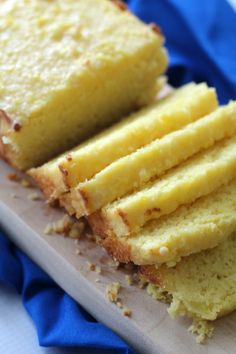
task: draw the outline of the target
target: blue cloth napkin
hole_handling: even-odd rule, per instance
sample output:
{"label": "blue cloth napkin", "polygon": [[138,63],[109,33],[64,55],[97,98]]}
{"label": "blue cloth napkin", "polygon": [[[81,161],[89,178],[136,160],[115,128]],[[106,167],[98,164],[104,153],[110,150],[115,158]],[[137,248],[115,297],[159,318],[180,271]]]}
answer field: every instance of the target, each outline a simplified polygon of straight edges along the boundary
{"label": "blue cloth napkin", "polygon": [[202,1],[196,0],[128,0],[127,2],[131,10],[147,23],[152,22],[156,22],[161,28],[166,38],[166,45],[168,49],[170,57],[170,64],[168,72],[169,82],[174,86],[179,86],[184,83],[191,81],[199,82],[204,81],[213,86],[216,87],[221,103],[225,103],[230,99],[236,99],[236,14],[226,0],[206,0]]}
{"label": "blue cloth napkin", "polygon": [[[165,35],[170,56],[170,64],[168,72],[171,85],[178,86],[189,81],[206,81],[217,88],[221,103],[236,97],[236,14],[225,0],[207,0],[203,1],[195,0],[128,0],[127,2],[131,10],[146,22],[155,22],[160,25]],[[51,346],[97,348],[97,353],[105,353],[131,354],[135,352],[109,329],[97,322],[77,304],[25,255],[20,251],[0,232],[0,282],[17,290],[21,295],[25,308],[34,321],[37,331],[40,345]]]}
{"label": "blue cloth napkin", "polygon": [[15,289],[21,295],[24,306],[35,324],[37,331],[40,345],[45,346],[50,346],[73,347],[78,346],[82,348],[97,348],[99,354],[109,354],[113,353],[122,354],[135,354],[120,338],[104,325],[98,322],[81,307],[68,295],[45,273],[10,241],[0,232],[0,282]]}

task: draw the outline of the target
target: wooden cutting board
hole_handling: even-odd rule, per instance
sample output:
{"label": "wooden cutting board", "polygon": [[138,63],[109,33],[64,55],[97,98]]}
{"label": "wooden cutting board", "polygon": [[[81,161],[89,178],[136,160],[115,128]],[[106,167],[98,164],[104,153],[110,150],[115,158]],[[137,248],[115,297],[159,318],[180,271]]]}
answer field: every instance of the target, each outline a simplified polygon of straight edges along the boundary
{"label": "wooden cutting board", "polygon": [[[195,339],[187,330],[190,323],[187,319],[172,320],[166,312],[167,306],[153,299],[142,289],[135,285],[128,285],[125,276],[128,270],[116,269],[110,265],[111,260],[102,249],[93,242],[85,239],[78,242],[82,255],[76,255],[76,246],[74,240],[58,236],[44,236],[44,229],[48,223],[60,219],[63,214],[60,210],[49,208],[44,201],[34,201],[29,198],[30,194],[35,193],[36,189],[28,189],[7,179],[7,174],[15,172],[8,166],[0,160],[0,224],[7,232],[10,238],[43,269],[66,291],[98,320],[110,327],[134,348],[140,354],[223,354],[236,352],[236,313],[219,320],[216,323],[215,333],[213,338],[203,345],[196,344]],[[122,286],[120,297],[124,305],[132,310],[132,318],[123,317],[121,310],[115,305],[109,302],[105,295],[106,286],[114,281],[119,281]],[[102,268],[101,275],[89,270],[89,262],[98,265]]]}

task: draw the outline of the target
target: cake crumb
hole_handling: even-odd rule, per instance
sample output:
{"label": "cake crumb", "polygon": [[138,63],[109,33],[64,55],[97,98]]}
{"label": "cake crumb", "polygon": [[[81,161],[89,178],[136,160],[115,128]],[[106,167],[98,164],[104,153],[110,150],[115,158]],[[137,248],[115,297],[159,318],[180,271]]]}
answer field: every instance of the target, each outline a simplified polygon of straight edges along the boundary
{"label": "cake crumb", "polygon": [[30,193],[27,197],[27,199],[34,201],[38,201],[42,199],[41,198],[40,195],[36,192],[34,193]]}
{"label": "cake crumb", "polygon": [[146,289],[147,293],[153,298],[156,300],[162,301],[163,303],[170,304],[172,300],[172,297],[168,292],[161,288],[151,283],[148,283]]}
{"label": "cake crumb", "polygon": [[196,341],[199,345],[200,344],[204,343],[207,338],[211,338],[214,330],[214,328],[213,324],[206,320],[202,320],[198,318],[194,318],[193,321],[192,325],[188,329],[191,333],[196,335]]}
{"label": "cake crumb", "polygon": [[119,265],[120,267],[120,262],[112,259],[110,260],[108,265],[113,268],[118,269]]}
{"label": "cake crumb", "polygon": [[133,312],[129,309],[125,307],[122,312],[123,316],[130,317],[131,317],[132,313]]}
{"label": "cake crumb", "polygon": [[90,263],[92,262],[87,262],[88,267],[90,271],[93,271],[97,273],[97,274],[101,274],[101,267],[96,265],[97,264]]}
{"label": "cake crumb", "polygon": [[143,278],[139,278],[138,285],[139,288],[142,289],[143,289],[147,286],[148,282]]}
{"label": "cake crumb", "polygon": [[107,284],[106,291],[106,295],[107,299],[111,302],[116,303],[118,299],[118,295],[121,287],[119,282],[114,282],[112,283],[108,285]]}
{"label": "cake crumb", "polygon": [[121,301],[117,301],[116,305],[117,305],[118,308],[122,309],[123,307],[123,305]]}
{"label": "cake crumb", "polygon": [[54,231],[58,234],[65,234],[67,236],[71,230],[73,223],[74,223],[72,218],[69,215],[65,214],[61,219],[54,223],[54,227],[55,227]]}
{"label": "cake crumb", "polygon": [[46,235],[50,235],[53,231],[53,224],[52,223],[48,223],[45,228],[44,230],[44,234]]}
{"label": "cake crumb", "polygon": [[71,228],[68,235],[70,238],[79,239],[81,236],[84,229],[84,224],[81,222],[74,222],[71,226]]}
{"label": "cake crumb", "polygon": [[21,186],[25,187],[26,188],[33,188],[34,186],[34,184],[27,179],[26,178],[22,178],[21,176],[16,173],[10,173],[7,175],[7,179],[10,181],[15,182],[21,184]]}
{"label": "cake crumb", "polygon": [[87,262],[87,265],[90,271],[95,271],[96,267],[96,265],[90,262]]}
{"label": "cake crumb", "polygon": [[61,219],[57,221],[47,225],[44,231],[45,234],[52,234],[54,233],[59,234],[63,234],[71,238],[77,239],[76,242],[80,238],[82,233],[84,229],[84,223],[80,221],[78,221],[72,217],[66,214],[61,218]]}
{"label": "cake crumb", "polygon": [[132,275],[125,275],[125,279],[126,281],[129,286],[133,284],[133,280],[131,276]]}
{"label": "cake crumb", "polygon": [[15,182],[20,182],[21,180],[21,178],[18,174],[14,173],[10,173],[7,175],[7,179],[10,181]]}
{"label": "cake crumb", "polygon": [[76,248],[75,253],[77,255],[81,255],[82,253],[80,249],[81,248]]}
{"label": "cake crumb", "polygon": [[25,188],[33,188],[34,186],[29,180],[25,179],[21,179],[20,184]]}

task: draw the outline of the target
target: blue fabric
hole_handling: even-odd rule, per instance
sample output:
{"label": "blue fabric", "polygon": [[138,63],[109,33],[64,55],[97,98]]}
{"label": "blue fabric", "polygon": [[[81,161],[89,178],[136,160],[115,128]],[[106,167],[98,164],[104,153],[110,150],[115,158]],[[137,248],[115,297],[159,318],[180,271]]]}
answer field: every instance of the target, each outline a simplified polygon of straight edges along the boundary
{"label": "blue fabric", "polygon": [[0,232],[0,283],[5,284],[15,289],[22,297],[23,303],[27,311],[35,324],[37,331],[40,345],[44,346],[79,347],[96,348],[103,349],[97,353],[112,354],[135,354],[120,338],[104,325],[95,321],[91,316],[49,278],[49,276],[45,273],[22,252],[14,245]]}
{"label": "blue fabric", "polygon": [[147,23],[152,22],[156,22],[161,28],[166,38],[166,45],[168,49],[170,57],[170,66],[168,71],[169,81],[172,85],[177,86],[190,81],[206,81],[217,89],[221,103],[225,103],[230,99],[236,98],[236,14],[226,0],[206,0],[202,1],[196,0],[128,0],[127,2],[131,10]]}
{"label": "blue fabric", "polygon": [[[207,0],[203,1],[195,0],[127,0],[129,7],[141,18],[147,22],[155,22],[160,25],[166,37],[170,58],[170,64],[168,72],[170,84],[177,86],[189,81],[206,81],[211,85],[216,87],[222,103],[236,97],[236,15],[225,0]],[[74,346],[92,348],[100,348],[100,353],[109,353],[130,354],[134,353],[121,339],[103,325],[98,323],[77,304],[25,255],[21,252],[0,233],[0,282],[16,289],[21,295],[26,309],[32,318],[37,329],[40,344],[44,346]]]}

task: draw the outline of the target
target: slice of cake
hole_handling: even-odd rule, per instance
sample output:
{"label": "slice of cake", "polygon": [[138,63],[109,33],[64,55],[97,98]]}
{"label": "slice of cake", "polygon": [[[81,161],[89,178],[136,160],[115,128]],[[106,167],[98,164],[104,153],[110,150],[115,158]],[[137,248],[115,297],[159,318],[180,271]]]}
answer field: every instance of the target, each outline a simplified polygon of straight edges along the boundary
{"label": "slice of cake", "polygon": [[71,188],[76,187],[79,183],[91,178],[96,174],[114,161],[135,151],[139,148],[149,143],[155,139],[160,138],[170,132],[181,128],[187,124],[213,111],[217,106],[217,97],[214,89],[208,87],[203,83],[198,85],[191,83],[175,91],[166,98],[149,107],[131,115],[122,121],[69,152],[50,162],[36,169],[32,169],[30,173],[36,180],[46,196],[51,200],[57,198],[64,192]]}
{"label": "slice of cake", "polygon": [[156,78],[166,70],[167,58],[163,45],[163,36],[152,26],[145,25],[122,6],[107,0],[57,0],[53,1],[31,0],[2,0],[0,16],[0,45],[1,49],[0,66],[1,77],[0,90],[0,154],[13,165],[21,169],[25,169],[42,163],[73,146],[107,124],[115,121],[125,114],[147,103],[156,95]]}
{"label": "slice of cake", "polygon": [[[236,230],[236,178],[227,185],[221,187],[209,195],[200,198],[191,205],[182,206],[171,214],[149,222],[137,233],[132,235],[119,238],[112,234],[101,240],[102,244],[113,257],[123,263],[131,261],[137,264],[159,264],[166,263],[173,264],[179,261],[183,257],[206,249],[215,247],[221,242],[227,239],[230,234]],[[97,220],[93,215],[92,219],[88,218],[95,233],[101,235],[103,231],[103,223],[101,226],[99,215],[97,215]]]}
{"label": "slice of cake", "polygon": [[146,183],[152,178],[159,176],[169,169],[177,165],[199,151],[211,146],[217,141],[234,134],[236,130],[236,102],[231,102],[229,105],[219,108],[209,115],[192,123],[181,129],[165,136],[161,139],[156,140],[133,153],[114,162],[89,180],[79,184],[72,192],[73,206],[78,217],[82,215],[89,215],[109,203],[137,189]]}
{"label": "slice of cake", "polygon": [[209,194],[224,184],[226,184],[236,176],[236,137],[233,137],[217,144],[211,148],[196,155],[178,167],[172,170],[161,178],[154,181],[148,184],[141,190],[128,196],[118,200],[102,209],[100,218],[104,220],[104,231],[107,235],[112,231],[116,236],[121,237],[138,231],[147,221],[161,217],[163,215],[169,214],[175,210],[181,205],[192,203],[201,196]]}
{"label": "slice of cake", "polygon": [[[203,251],[197,254],[186,257],[173,268],[169,268],[164,265],[157,268],[154,266],[145,266],[141,267],[140,272],[150,283],[147,289],[150,295],[157,299],[164,300],[171,303],[168,312],[172,317],[181,316],[185,316],[192,317],[198,320],[208,320],[212,321],[218,318],[228,314],[236,309],[236,234],[234,234],[214,249]],[[200,332],[199,341],[203,340],[206,333],[202,332],[200,327]]]}

